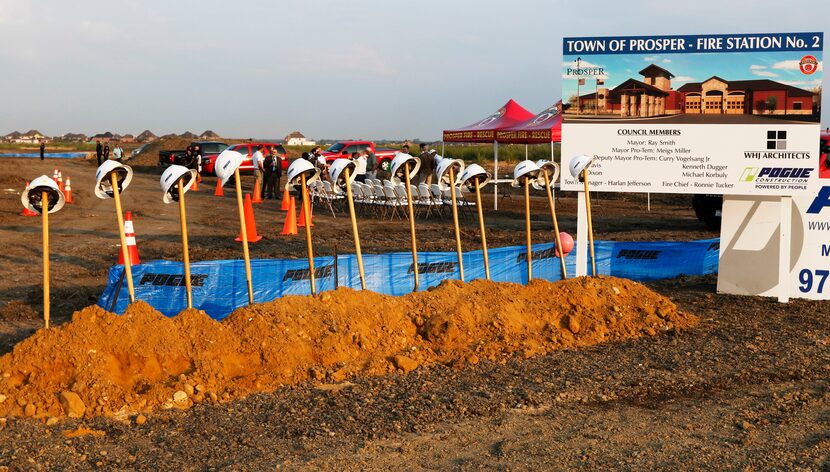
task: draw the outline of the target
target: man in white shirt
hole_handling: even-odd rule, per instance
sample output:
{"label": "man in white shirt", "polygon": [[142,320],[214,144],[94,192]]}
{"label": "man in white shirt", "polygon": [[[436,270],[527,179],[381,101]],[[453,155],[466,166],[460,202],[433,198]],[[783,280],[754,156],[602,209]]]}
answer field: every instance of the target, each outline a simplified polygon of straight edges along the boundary
{"label": "man in white shirt", "polygon": [[114,161],[115,160],[121,163],[123,152],[123,150],[117,142],[113,150]]}
{"label": "man in white shirt", "polygon": [[355,180],[361,183],[365,183],[366,176],[367,170],[367,156],[365,150],[359,154],[355,160],[356,165],[355,170]]}
{"label": "man in white shirt", "polygon": [[253,153],[252,158],[252,163],[254,170],[254,175],[256,180],[262,185],[264,168],[264,156],[263,154],[264,146],[259,146],[257,150]]}

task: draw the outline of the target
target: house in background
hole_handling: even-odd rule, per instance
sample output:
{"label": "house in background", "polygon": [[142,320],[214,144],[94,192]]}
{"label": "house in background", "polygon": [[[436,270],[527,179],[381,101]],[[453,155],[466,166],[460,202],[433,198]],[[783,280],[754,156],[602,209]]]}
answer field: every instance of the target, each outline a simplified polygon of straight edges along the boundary
{"label": "house in background", "polygon": [[16,141],[21,135],[21,133],[17,131],[14,131],[2,137],[2,140],[6,142],[16,142]]}
{"label": "house in background", "polygon": [[312,146],[316,144],[316,142],[311,140],[306,139],[304,135],[298,131],[294,131],[285,137],[282,144],[289,146]]}
{"label": "house in background", "polygon": [[154,141],[158,139],[158,138],[155,134],[148,130],[145,130],[136,137],[136,141],[140,143],[149,143]]}
{"label": "house in background", "polygon": [[90,137],[90,141],[99,141],[103,142],[112,141],[118,141],[121,136],[108,131],[106,132],[97,134]]}
{"label": "house in background", "polygon": [[221,139],[221,136],[211,130],[205,130],[199,137],[199,139],[206,141],[216,140]]}
{"label": "house in background", "polygon": [[578,113],[576,100],[572,101],[569,113],[615,115],[622,117],[646,117],[685,114],[742,114],[765,115],[813,115],[815,93],[786,84],[766,79],[729,81],[714,75],[703,82],[687,83],[675,90],[671,86],[671,80],[675,77],[670,71],[651,63],[638,73],[643,76],[643,81],[632,78],[626,80],[614,88],[597,88],[596,92],[578,96]]}
{"label": "house in background", "polygon": [[43,140],[44,142],[48,138],[37,130],[31,130],[27,132],[20,134],[15,138],[11,139],[10,142],[19,143],[33,144],[38,143]]}
{"label": "house in background", "polygon": [[88,140],[87,136],[83,134],[77,133],[67,133],[55,139],[67,142],[87,142]]}

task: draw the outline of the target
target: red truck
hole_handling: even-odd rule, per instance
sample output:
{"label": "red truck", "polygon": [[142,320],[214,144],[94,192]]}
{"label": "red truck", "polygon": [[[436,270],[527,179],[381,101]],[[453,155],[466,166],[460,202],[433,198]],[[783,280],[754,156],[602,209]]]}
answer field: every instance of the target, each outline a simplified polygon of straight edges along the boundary
{"label": "red truck", "polygon": [[[231,145],[227,149],[236,151],[242,154],[244,159],[240,167],[240,172],[253,172],[252,154],[264,145],[266,149],[266,153],[270,154],[272,148],[276,148],[277,152],[282,158],[282,166],[284,173],[288,167],[288,159],[286,150],[281,143],[275,142],[258,142],[251,142]],[[214,167],[217,155],[203,161],[203,174],[211,175],[215,174]]]}
{"label": "red truck", "polygon": [[385,171],[390,171],[391,162],[397,150],[384,148],[376,148],[374,142],[368,141],[357,141],[352,140],[348,141],[340,141],[335,143],[321,153],[329,163],[338,158],[345,157],[350,157],[353,152],[359,152],[365,150],[367,147],[372,149],[376,156],[378,161],[378,169]]}

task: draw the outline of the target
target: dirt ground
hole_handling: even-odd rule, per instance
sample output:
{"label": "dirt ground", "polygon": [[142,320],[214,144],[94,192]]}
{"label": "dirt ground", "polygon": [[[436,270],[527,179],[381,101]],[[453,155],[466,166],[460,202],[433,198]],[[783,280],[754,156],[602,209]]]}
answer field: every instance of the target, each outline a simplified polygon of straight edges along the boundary
{"label": "dirt ground", "polygon": [[[357,378],[333,388],[314,382],[288,386],[233,402],[151,414],[142,425],[108,419],[66,420],[54,425],[11,417],[0,420],[0,466],[15,470],[87,469],[246,470],[269,468],[347,470],[495,469],[512,470],[615,469],[830,470],[830,303],[796,300],[785,306],[768,299],[716,295],[714,278],[661,281],[649,286],[701,320],[693,329],[525,358],[521,356],[482,361],[474,366],[428,365],[406,374]],[[94,303],[104,286],[107,268],[117,260],[118,239],[112,202],[92,195],[95,162],[4,159],[0,174],[0,235],[5,247],[0,257],[0,354],[40,326],[40,221],[18,215],[24,180],[51,173],[55,166],[71,177],[76,203],[51,216],[53,319],[60,324],[75,311]],[[687,197],[652,198],[650,213],[642,195],[611,198],[600,194],[594,201],[596,238],[622,240],[692,240],[716,236],[695,219]],[[177,206],[162,204],[156,168],[139,166],[133,183],[125,194],[125,210],[133,210],[141,260],[180,258]],[[212,196],[215,179],[207,178],[198,192],[187,195],[192,260],[239,258],[237,219],[232,188],[221,198]],[[252,246],[252,257],[304,257],[303,238],[278,236],[283,218],[277,202],[269,201],[255,208],[259,232],[266,238]],[[517,194],[500,202],[501,211],[486,214],[490,246],[522,244],[522,197]],[[360,220],[364,252],[406,250],[409,229],[406,221]],[[318,253],[325,254],[336,241],[340,253],[352,247],[347,218],[316,211],[314,237]],[[419,249],[453,251],[451,221],[447,218],[418,222]],[[543,197],[534,197],[534,241],[550,241],[551,226]],[[559,200],[561,230],[575,233],[575,199],[565,194]],[[465,250],[477,248],[477,225],[469,218],[463,228]]]}

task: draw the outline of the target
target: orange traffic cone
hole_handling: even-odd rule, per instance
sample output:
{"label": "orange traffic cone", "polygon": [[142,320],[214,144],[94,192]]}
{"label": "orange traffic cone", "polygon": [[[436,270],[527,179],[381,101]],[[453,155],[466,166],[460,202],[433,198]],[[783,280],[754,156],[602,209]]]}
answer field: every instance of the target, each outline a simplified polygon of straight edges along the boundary
{"label": "orange traffic cone", "polygon": [[298,235],[298,230],[294,197],[287,197],[289,201],[289,206],[287,215],[281,235]]}
{"label": "orange traffic cone", "polygon": [[[306,223],[305,216],[305,212],[302,207],[307,203],[303,202],[301,205],[300,215],[299,220],[298,227],[304,227]],[[313,221],[313,207],[309,207],[310,222],[310,226],[313,227],[314,226]]]}
{"label": "orange traffic cone", "polygon": [[64,192],[64,184],[61,171],[58,172],[58,177],[57,182],[59,189],[62,192]]}
{"label": "orange traffic cone", "polygon": [[[22,216],[40,216],[38,213],[28,209],[29,208],[24,206],[24,207],[23,211],[19,214]],[[25,187],[28,188],[29,184],[28,180]]]}
{"label": "orange traffic cone", "polygon": [[71,187],[71,181],[69,176],[67,176],[67,177],[64,190],[65,199],[65,203],[68,204],[73,204],[74,202]]}
{"label": "orange traffic cone", "polygon": [[[124,227],[127,245],[128,247],[131,265],[136,265],[140,264],[139,254],[137,248],[135,233],[131,211],[126,211],[124,218]],[[118,264],[124,264],[123,252],[119,249],[119,257]]]}
{"label": "orange traffic cone", "polygon": [[53,180],[57,181],[58,176],[59,172],[58,168],[55,168],[53,172]]}
{"label": "orange traffic cone", "polygon": [[[257,234],[256,226],[250,194],[245,194],[244,207],[245,224],[248,242],[256,242],[262,239],[262,236]],[[242,241],[241,230],[239,236],[235,239],[238,243]]]}
{"label": "orange traffic cone", "polygon": [[255,180],[252,203],[262,203],[263,201],[261,197],[261,191],[260,182],[259,180]]}
{"label": "orange traffic cone", "polygon": [[198,191],[198,185],[199,181],[198,174],[197,172],[197,177],[194,181],[193,184],[190,189],[192,191]]}
{"label": "orange traffic cone", "polygon": [[283,196],[280,211],[289,211],[289,206],[293,208],[294,206],[293,197],[291,197],[289,192],[287,186],[284,188],[284,192]]}
{"label": "orange traffic cone", "polygon": [[215,191],[214,196],[224,196],[223,188],[221,184],[221,179],[217,179],[216,187]]}

